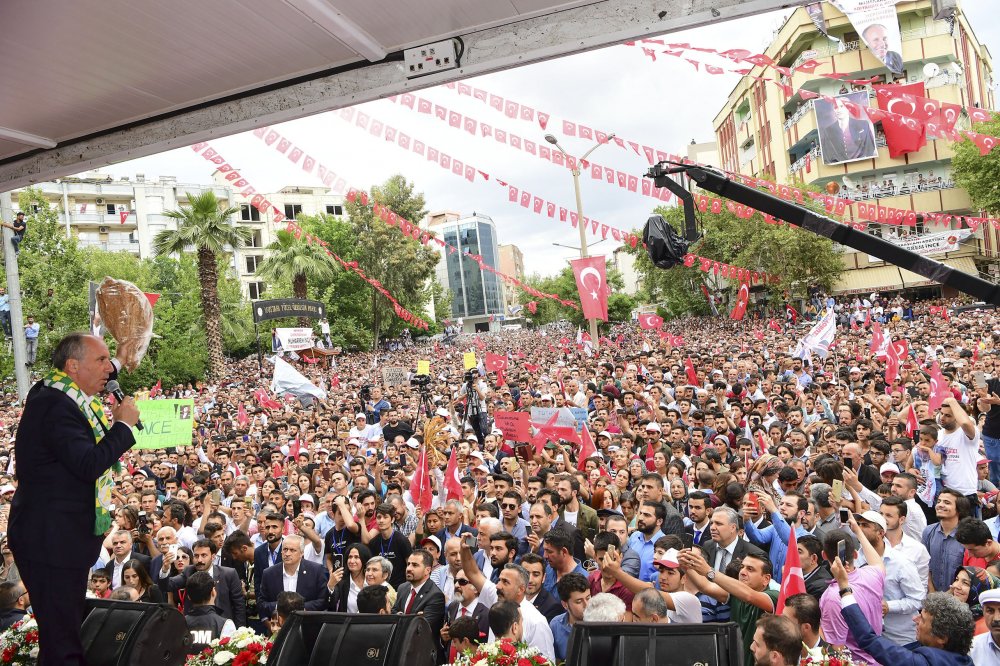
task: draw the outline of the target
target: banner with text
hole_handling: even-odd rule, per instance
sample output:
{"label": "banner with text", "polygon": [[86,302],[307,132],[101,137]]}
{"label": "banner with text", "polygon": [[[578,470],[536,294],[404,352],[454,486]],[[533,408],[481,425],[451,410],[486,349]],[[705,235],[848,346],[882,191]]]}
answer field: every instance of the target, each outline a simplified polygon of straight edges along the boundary
{"label": "banner with text", "polygon": [[136,402],[144,430],[133,429],[136,440],[135,449],[154,449],[187,446],[192,444],[193,422],[192,413],[194,408],[192,399],[179,399],[175,400],[140,400]]}
{"label": "banner with text", "polygon": [[[898,236],[894,234],[886,234],[882,238],[901,248],[925,256],[929,256],[958,250],[961,242],[972,236],[972,231],[968,229],[958,229],[928,234],[917,234]],[[882,262],[880,258],[869,255],[869,262]]]}
{"label": "banner with text", "polygon": [[314,346],[313,337],[314,337],[313,330],[309,328],[276,328],[275,330],[283,351],[292,351],[310,349]]}

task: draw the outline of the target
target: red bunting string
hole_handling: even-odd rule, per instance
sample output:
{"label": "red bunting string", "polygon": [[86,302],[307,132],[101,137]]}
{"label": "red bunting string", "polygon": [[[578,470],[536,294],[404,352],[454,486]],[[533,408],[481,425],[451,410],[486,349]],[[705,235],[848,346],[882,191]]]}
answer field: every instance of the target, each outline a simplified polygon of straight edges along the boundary
{"label": "red bunting string", "polygon": [[[577,212],[556,204],[515,186],[482,170],[454,159],[449,155],[416,139],[411,139],[407,134],[405,143],[400,140],[402,133],[368,113],[349,108],[339,110],[338,116],[350,125],[366,130],[371,134],[410,150],[455,176],[474,182],[477,174],[484,180],[494,182],[508,191],[508,202],[516,203],[537,215],[544,216],[554,219],[558,210],[559,222],[569,221],[574,229],[579,223]],[[637,235],[585,217],[582,222],[586,231],[595,237],[599,235],[605,240],[610,232],[615,241],[627,243],[635,249],[640,241]]]}
{"label": "red bunting string", "polygon": [[775,284],[780,282],[780,276],[735,266],[690,253],[684,256],[684,266],[697,268],[705,273],[712,272],[725,278],[738,281],[742,283],[761,284],[770,283]]}
{"label": "red bunting string", "polygon": [[[231,181],[235,187],[245,187],[241,194],[252,197],[251,204],[263,214],[272,213],[272,222],[277,225],[286,223],[286,230],[300,238],[304,235],[309,243],[317,243],[324,247],[327,255],[331,257],[345,269],[352,271],[368,283],[392,303],[395,314],[409,324],[419,329],[428,330],[430,324],[410,312],[399,303],[378,280],[368,277],[356,262],[347,262],[326,247],[326,242],[307,233],[293,220],[288,219],[276,206],[259,194],[253,194],[257,191],[213,148],[206,142],[193,144],[192,149],[219,167],[219,171],[226,174],[226,179]],[[300,158],[303,152],[295,147],[289,157],[297,153]],[[289,148],[291,143],[284,140],[286,144],[285,149]],[[230,179],[231,174],[236,175]]]}
{"label": "red bunting string", "polygon": [[[506,274],[486,264],[482,257],[449,244],[396,213],[387,207],[375,204],[373,210],[375,216],[390,226],[397,226],[403,234],[426,245],[432,241],[452,254],[459,252],[476,262],[482,270],[493,273],[503,280],[537,298],[554,300],[575,309],[579,308],[573,302],[562,298],[558,295],[542,292],[512,276]],[[288,138],[279,136],[275,130],[268,128],[261,128],[253,132],[255,136],[281,152],[289,151],[289,159],[294,155],[306,155],[305,151],[291,142]],[[323,165],[308,157],[299,165],[306,174],[313,175],[314,170],[325,184],[332,184],[335,191],[342,192],[347,186],[345,181]],[[350,201],[359,196],[363,198],[363,204],[367,205],[367,194],[351,188],[346,192]],[[387,135],[393,128],[386,129]]]}

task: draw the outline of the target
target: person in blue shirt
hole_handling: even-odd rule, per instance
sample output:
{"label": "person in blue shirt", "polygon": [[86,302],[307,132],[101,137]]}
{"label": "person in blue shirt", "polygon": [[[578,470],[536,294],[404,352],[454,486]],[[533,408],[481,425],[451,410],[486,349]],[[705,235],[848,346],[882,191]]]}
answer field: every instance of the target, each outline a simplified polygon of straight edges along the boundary
{"label": "person in blue shirt", "polygon": [[36,358],[38,338],[40,327],[38,323],[34,321],[33,317],[29,315],[27,322],[24,326],[24,332],[26,344],[26,365],[30,366],[34,365]]}
{"label": "person in blue shirt", "polygon": [[565,661],[568,641],[574,624],[583,621],[584,613],[591,599],[591,593],[589,584],[585,575],[573,572],[564,576],[559,580],[557,587],[560,600],[566,612],[554,618],[550,623],[550,628],[552,632],[556,661]]}
{"label": "person in blue shirt", "polygon": [[637,528],[628,539],[628,548],[632,550],[639,555],[640,561],[639,579],[645,582],[655,582],[658,578],[658,573],[653,564],[655,542],[664,535],[660,529],[666,516],[666,510],[662,503],[650,501],[644,501],[637,510]]}
{"label": "person in blue shirt", "polygon": [[374,413],[375,420],[377,423],[380,419],[382,411],[387,410],[391,407],[390,403],[382,397],[382,390],[380,386],[372,386],[371,391],[371,398],[366,405],[366,410]]}
{"label": "person in blue shirt", "polygon": [[5,287],[0,287],[0,326],[5,334],[8,338],[12,337],[10,313],[9,295],[7,293]]}
{"label": "person in blue shirt", "polygon": [[573,540],[569,535],[560,530],[550,530],[545,536],[543,544],[543,551],[546,562],[543,587],[553,596],[557,595],[558,584],[562,579],[573,573],[582,575],[586,579],[587,573],[578,560],[574,558],[570,551],[573,546]]}
{"label": "person in blue shirt", "polygon": [[787,554],[789,536],[793,525],[798,538],[804,536],[808,533],[801,525],[802,519],[808,509],[808,500],[796,492],[788,492],[781,498],[779,506],[775,506],[773,499],[763,492],[757,495],[761,506],[770,516],[773,523],[762,528],[757,528],[752,521],[748,520],[744,522],[744,530],[748,540],[759,547],[766,548],[774,570],[775,580],[781,580],[783,567]]}

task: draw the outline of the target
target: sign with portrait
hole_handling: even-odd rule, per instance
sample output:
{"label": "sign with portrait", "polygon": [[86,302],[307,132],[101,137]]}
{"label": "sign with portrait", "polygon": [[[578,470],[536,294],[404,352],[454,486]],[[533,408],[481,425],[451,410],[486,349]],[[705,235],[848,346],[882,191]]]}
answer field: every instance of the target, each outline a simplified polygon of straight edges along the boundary
{"label": "sign with portrait", "polygon": [[868,96],[866,91],[859,91],[838,96],[830,100],[818,98],[813,101],[819,135],[820,152],[825,165],[832,165],[874,158],[878,155],[873,124],[866,114],[862,112],[859,117],[852,116],[847,103],[853,103],[862,108],[868,106]]}
{"label": "sign with portrait", "polygon": [[192,414],[194,407],[192,399],[157,400],[141,400],[135,401],[140,413],[140,419],[144,427],[143,430],[132,429],[136,439],[135,449],[155,449],[188,446],[192,445],[192,437],[194,420]]}

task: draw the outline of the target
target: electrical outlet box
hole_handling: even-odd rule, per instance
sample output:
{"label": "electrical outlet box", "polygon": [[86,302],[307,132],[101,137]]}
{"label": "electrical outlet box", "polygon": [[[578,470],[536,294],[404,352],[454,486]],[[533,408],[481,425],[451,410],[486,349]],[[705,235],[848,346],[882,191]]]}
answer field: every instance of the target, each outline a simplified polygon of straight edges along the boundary
{"label": "electrical outlet box", "polygon": [[413,78],[447,70],[458,68],[459,66],[454,40],[449,39],[405,50],[404,55],[404,65],[407,78]]}

